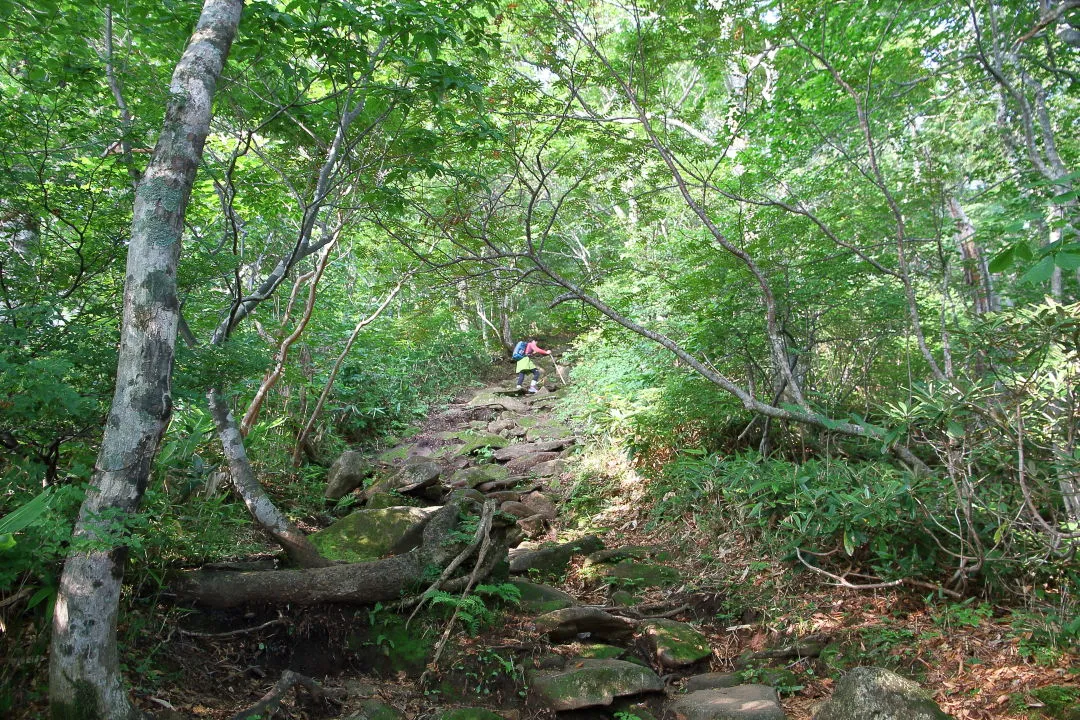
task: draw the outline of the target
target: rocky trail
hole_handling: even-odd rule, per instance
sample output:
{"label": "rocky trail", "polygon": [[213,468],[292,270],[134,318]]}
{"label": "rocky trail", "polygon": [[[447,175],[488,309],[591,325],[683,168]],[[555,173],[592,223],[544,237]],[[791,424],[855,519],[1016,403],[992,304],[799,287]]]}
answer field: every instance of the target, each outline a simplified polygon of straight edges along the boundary
{"label": "rocky trail", "polygon": [[[221,688],[255,700],[282,670],[316,679],[320,687],[263,697],[260,713],[275,705],[283,717],[338,717],[360,720],[558,717],[569,719],[781,720],[808,717],[806,693],[796,702],[789,693],[801,687],[791,665],[812,665],[829,638],[813,635],[772,645],[744,642],[753,623],[732,627],[716,617],[720,593],[695,590],[693,558],[679,557],[678,543],[623,545],[614,530],[575,531],[564,503],[570,490],[577,438],[553,414],[563,390],[549,384],[534,395],[519,395],[491,385],[432,417],[418,434],[375,456],[348,451],[330,468],[326,500],[353,503],[346,515],[310,537],[326,557],[352,563],[385,558],[418,546],[426,522],[448,503],[475,501],[485,508],[468,552],[458,557],[457,577],[432,577],[426,598],[433,614],[409,619],[416,606],[387,601],[363,607],[335,605],[283,610],[247,606],[242,619],[232,609],[204,615],[205,632],[185,630],[189,642],[214,645],[220,660],[188,666],[188,680],[220,695]],[[917,685],[886,670],[867,668],[844,677],[827,703],[823,693],[813,699],[818,720],[864,717],[918,719],[947,717]],[[216,718],[229,716],[194,700],[184,709]],[[236,626],[259,628],[236,638]]]}

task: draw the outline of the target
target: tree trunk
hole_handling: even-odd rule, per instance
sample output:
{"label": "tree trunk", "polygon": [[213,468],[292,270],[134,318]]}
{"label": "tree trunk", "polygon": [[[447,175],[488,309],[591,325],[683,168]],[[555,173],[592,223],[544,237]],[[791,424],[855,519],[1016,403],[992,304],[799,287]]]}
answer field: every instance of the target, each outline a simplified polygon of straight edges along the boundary
{"label": "tree trunk", "polygon": [[[198,571],[185,576],[173,587],[179,598],[214,607],[233,607],[250,603],[273,603],[316,604],[330,602],[370,603],[399,599],[402,594],[426,585],[432,568],[443,569],[475,552],[478,545],[466,545],[452,536],[467,505],[475,505],[470,501],[450,502],[434,513],[424,525],[422,546],[402,554],[370,562],[332,565],[324,568],[301,570],[241,572]],[[492,529],[501,552],[491,553],[480,565],[480,575],[486,575],[507,553],[502,537],[505,528],[498,526]]]}
{"label": "tree trunk", "polygon": [[121,678],[115,632],[126,553],[122,532],[114,529],[139,508],[149,477],[151,464],[171,412],[171,374],[179,316],[176,280],[184,215],[210,123],[214,90],[240,20],[242,0],[206,0],[194,33],[173,73],[162,133],[136,193],[126,271],[123,315],[115,392],[91,483],[75,528],[72,553],[65,562],[54,612],[50,669],[50,703],[53,718],[131,718],[138,715],[130,703]]}
{"label": "tree trunk", "polygon": [[948,197],[948,203],[950,215],[956,223],[958,248],[961,254],[965,283],[971,288],[975,315],[980,317],[990,312],[1000,311],[1000,304],[995,294],[985,255],[981,248],[974,240],[975,229],[959,202],[953,197]]}
{"label": "tree trunk", "polygon": [[229,467],[234,490],[244,503],[254,520],[281,546],[293,564],[306,568],[326,567],[330,564],[311,543],[303,532],[292,523],[279,510],[256,479],[244,446],[240,430],[228,403],[216,388],[208,393],[209,406]]}

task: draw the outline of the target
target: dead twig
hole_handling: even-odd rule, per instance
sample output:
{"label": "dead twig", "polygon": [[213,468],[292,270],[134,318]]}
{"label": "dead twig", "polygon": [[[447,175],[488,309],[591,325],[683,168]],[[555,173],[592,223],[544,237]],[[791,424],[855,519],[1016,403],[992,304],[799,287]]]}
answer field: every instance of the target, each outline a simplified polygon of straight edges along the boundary
{"label": "dead twig", "polygon": [[280,616],[275,619],[254,627],[238,629],[217,633],[201,632],[177,628],[181,635],[200,638],[216,638],[233,636],[251,633],[273,626],[287,623],[286,617]]}
{"label": "dead twig", "polygon": [[[440,589],[442,585],[481,544],[482,540],[486,540],[494,512],[494,501],[489,500],[484,503],[481,520],[472,540],[446,567],[437,579],[420,595],[415,607],[406,622],[406,629],[415,616],[436,590]],[[485,528],[485,517],[487,521]]]}
{"label": "dead twig", "polygon": [[[490,531],[495,511],[495,502],[491,500],[486,500],[484,506],[478,534],[482,535],[483,540],[474,567],[467,584],[461,596],[462,601],[468,595],[477,580],[491,543],[491,535]],[[432,669],[436,667],[460,610],[461,606],[460,601],[456,606],[436,647],[431,664]]]}
{"label": "dead twig", "polygon": [[808,569],[816,574],[824,576],[834,581],[836,585],[850,589],[859,590],[885,589],[906,585],[930,589],[955,599],[963,599],[961,594],[934,584],[908,578],[903,578],[891,581],[885,581],[876,583],[856,584],[852,583],[843,577],[814,566],[807,562],[799,548],[796,548],[796,554],[801,563]]}

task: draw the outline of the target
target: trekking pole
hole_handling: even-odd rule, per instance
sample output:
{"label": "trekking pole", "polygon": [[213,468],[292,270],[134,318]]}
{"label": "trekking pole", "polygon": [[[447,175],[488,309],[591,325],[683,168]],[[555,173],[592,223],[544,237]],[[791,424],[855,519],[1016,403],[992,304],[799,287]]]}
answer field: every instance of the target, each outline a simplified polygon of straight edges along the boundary
{"label": "trekking pole", "polygon": [[555,370],[556,375],[559,379],[564,387],[568,384],[568,383],[564,375],[563,369],[557,364],[555,357],[553,353],[550,353],[549,356]]}

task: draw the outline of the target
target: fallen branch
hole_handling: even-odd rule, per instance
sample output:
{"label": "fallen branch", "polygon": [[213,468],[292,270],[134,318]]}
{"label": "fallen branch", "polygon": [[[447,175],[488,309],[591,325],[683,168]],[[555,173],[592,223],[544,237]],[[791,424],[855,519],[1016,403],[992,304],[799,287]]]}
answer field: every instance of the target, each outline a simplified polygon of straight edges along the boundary
{"label": "fallen branch", "polygon": [[285,670],[279,680],[268,693],[250,708],[234,715],[231,720],[252,720],[269,716],[281,703],[286,693],[295,686],[299,685],[305,688],[317,699],[321,700],[324,696],[323,689],[315,680],[290,670]]}
{"label": "fallen branch", "polygon": [[[477,580],[491,544],[491,535],[490,531],[495,510],[495,502],[489,499],[485,501],[480,525],[477,532],[482,536],[482,541],[475,565],[464,590],[461,595],[462,601],[468,595]],[[440,639],[437,643],[431,664],[433,668],[437,667],[438,662],[460,611],[461,603],[459,602],[455,607],[453,612]]]}
{"label": "fallen branch", "polygon": [[272,626],[286,624],[287,620],[282,615],[275,619],[254,627],[237,629],[218,633],[199,632],[177,628],[181,635],[199,638],[216,638],[240,635],[255,632]]}
{"label": "fallen branch", "polygon": [[961,594],[934,584],[909,578],[903,578],[891,581],[885,581],[876,583],[856,584],[852,583],[843,577],[814,566],[807,562],[799,548],[796,548],[796,554],[801,563],[808,569],[816,574],[824,576],[834,581],[838,586],[856,590],[867,590],[892,588],[904,585],[930,589],[955,599],[963,599]]}
{"label": "fallen branch", "polygon": [[494,501],[488,499],[484,505],[480,522],[471,542],[449,563],[440,575],[421,595],[418,602],[406,622],[406,628],[425,603],[473,552],[478,547],[487,539],[494,511]]}

